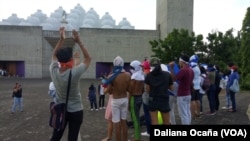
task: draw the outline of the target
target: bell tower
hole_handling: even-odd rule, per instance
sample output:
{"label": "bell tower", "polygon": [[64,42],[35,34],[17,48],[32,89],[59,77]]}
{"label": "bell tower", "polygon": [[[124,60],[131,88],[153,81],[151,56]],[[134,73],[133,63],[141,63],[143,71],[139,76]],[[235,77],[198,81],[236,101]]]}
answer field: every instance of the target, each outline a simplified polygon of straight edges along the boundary
{"label": "bell tower", "polygon": [[193,30],[193,14],[194,0],[156,0],[156,28],[160,33],[160,38],[162,39],[166,38],[168,33],[172,32],[172,31],[174,28],[179,29],[185,29],[190,31],[191,33]]}

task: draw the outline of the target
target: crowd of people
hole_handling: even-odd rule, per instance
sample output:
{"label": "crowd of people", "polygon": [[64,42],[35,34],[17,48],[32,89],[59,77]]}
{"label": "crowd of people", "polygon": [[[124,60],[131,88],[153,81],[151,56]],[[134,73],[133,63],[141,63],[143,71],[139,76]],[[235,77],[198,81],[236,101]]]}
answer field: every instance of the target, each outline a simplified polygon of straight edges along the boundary
{"label": "crowd of people", "polygon": [[[220,104],[218,96],[222,89],[226,89],[228,103],[225,108],[230,112],[236,112],[235,93],[228,88],[233,84],[234,79],[239,80],[239,75],[237,71],[237,66],[233,64],[228,64],[229,73],[221,73],[219,67],[215,64],[209,64],[206,68],[200,65],[198,56],[194,54],[191,56],[181,55],[178,62],[172,61],[167,64],[163,64],[159,58],[154,57],[149,60],[140,61],[136,59],[130,62],[130,73],[124,69],[124,59],[120,56],[116,56],[113,62],[113,70],[105,77],[103,77],[97,89],[92,83],[88,90],[88,96],[90,103],[91,110],[96,109],[106,109],[105,118],[107,121],[107,137],[102,141],[111,141],[113,129],[116,141],[128,141],[128,135],[127,117],[130,115],[134,128],[134,136],[133,141],[140,141],[142,136],[150,136],[150,125],[171,125],[175,124],[190,125],[192,121],[204,115],[215,115],[219,108]],[[52,61],[50,67],[51,77],[57,94],[53,95],[53,100],[58,103],[65,102],[66,94],[67,79],[70,71],[72,74],[71,85],[66,117],[69,129],[68,140],[77,141],[78,134],[82,123],[83,115],[83,108],[82,95],[79,88],[80,77],[87,69],[91,61],[91,57],[81,41],[76,31],[73,31],[73,38],[80,48],[84,58],[81,63],[79,56],[73,56],[72,47],[62,47],[65,36],[64,28],[60,28],[60,39],[52,54]],[[51,141],[59,141],[63,134],[64,130],[54,130],[52,136]],[[141,130],[140,112],[142,108],[147,129],[144,133]],[[203,97],[206,93],[209,106],[209,110],[204,113]],[[175,107],[177,108],[181,122],[177,123],[175,119]],[[209,79],[209,89],[202,88],[202,83]],[[105,95],[109,95],[107,105],[105,108]],[[97,105],[97,93],[99,96],[99,102]]]}

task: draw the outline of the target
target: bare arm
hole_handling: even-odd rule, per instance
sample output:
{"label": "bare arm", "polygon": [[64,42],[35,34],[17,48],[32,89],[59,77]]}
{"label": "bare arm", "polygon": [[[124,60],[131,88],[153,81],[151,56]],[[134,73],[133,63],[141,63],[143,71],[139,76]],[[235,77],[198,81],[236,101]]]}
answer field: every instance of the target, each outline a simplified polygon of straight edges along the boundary
{"label": "bare arm", "polygon": [[80,39],[77,31],[73,30],[72,33],[73,31],[73,37],[74,41],[78,44],[80,48],[84,58],[83,62],[86,66],[87,69],[91,61],[91,58],[87,50],[84,46]]}
{"label": "bare arm", "polygon": [[77,66],[80,64],[80,56],[78,52],[75,52],[73,56],[74,56],[74,65]]}
{"label": "bare arm", "polygon": [[64,27],[61,27],[59,31],[60,35],[60,38],[55,47],[52,53],[52,61],[56,61],[57,60],[56,53],[59,48],[61,48],[64,42],[65,38],[65,31]]}

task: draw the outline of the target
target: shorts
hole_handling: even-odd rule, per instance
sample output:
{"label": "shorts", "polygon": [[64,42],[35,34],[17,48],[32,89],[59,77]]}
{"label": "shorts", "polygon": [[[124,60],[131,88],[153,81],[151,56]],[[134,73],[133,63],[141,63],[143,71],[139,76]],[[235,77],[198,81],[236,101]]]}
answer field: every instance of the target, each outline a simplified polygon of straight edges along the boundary
{"label": "shorts", "polygon": [[116,99],[112,98],[111,104],[112,116],[112,122],[116,123],[120,122],[121,118],[122,120],[126,120],[127,119],[128,107],[128,98],[126,97],[124,98]]}
{"label": "shorts", "polygon": [[199,100],[199,90],[193,90],[191,96],[191,101],[195,101]]}
{"label": "shorts", "polygon": [[169,100],[169,97],[163,97],[165,98],[161,97],[149,97],[149,106],[148,104],[149,111],[159,111],[165,113],[170,112],[171,108],[170,110]]}

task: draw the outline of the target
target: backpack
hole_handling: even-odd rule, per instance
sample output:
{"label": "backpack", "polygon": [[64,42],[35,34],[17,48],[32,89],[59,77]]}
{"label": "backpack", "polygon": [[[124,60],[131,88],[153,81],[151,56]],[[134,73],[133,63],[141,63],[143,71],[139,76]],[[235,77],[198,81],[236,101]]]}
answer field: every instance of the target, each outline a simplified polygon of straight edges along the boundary
{"label": "backpack", "polygon": [[209,88],[211,84],[209,79],[206,74],[206,76],[202,76],[202,74],[201,77],[203,77],[204,80],[202,84],[201,82],[201,88],[205,91],[207,91]]}

